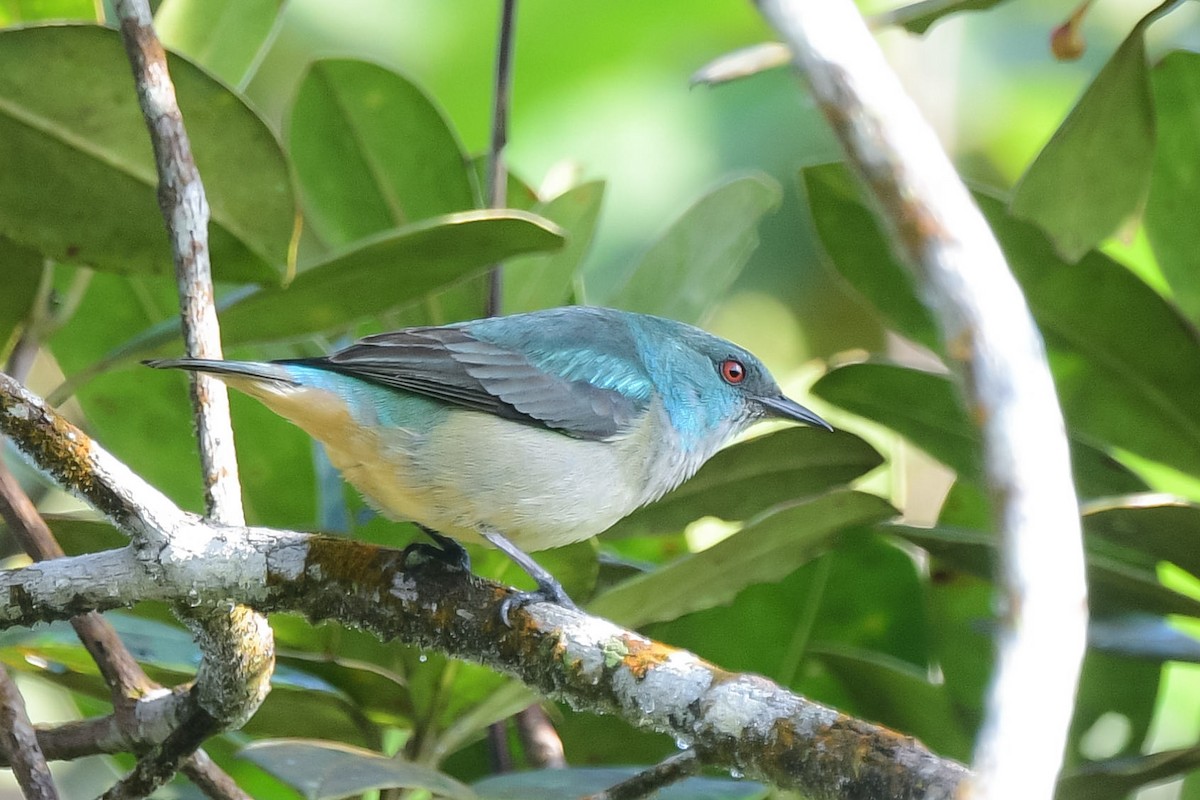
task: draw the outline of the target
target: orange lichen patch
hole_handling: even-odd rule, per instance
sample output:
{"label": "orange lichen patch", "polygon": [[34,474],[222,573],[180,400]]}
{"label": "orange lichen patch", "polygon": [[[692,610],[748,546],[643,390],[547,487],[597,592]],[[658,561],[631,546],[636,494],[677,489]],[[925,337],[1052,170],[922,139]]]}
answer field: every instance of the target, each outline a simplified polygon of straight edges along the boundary
{"label": "orange lichen patch", "polygon": [[125,515],[124,506],[96,481],[90,457],[92,441],[86,434],[52,410],[8,393],[0,391],[0,432],[7,434],[18,447],[55,478],[57,482],[83,496],[100,511],[115,520],[120,521]]}
{"label": "orange lichen patch", "polygon": [[305,566],[306,574],[317,569],[322,577],[333,581],[360,584],[369,576],[375,575],[386,581],[390,581],[385,562],[394,556],[393,552],[372,545],[340,539],[318,536],[310,540]]}
{"label": "orange lichen patch", "polygon": [[666,662],[678,649],[654,641],[632,636],[622,636],[622,641],[625,651],[621,664],[629,670],[638,680],[642,680],[651,669]]}

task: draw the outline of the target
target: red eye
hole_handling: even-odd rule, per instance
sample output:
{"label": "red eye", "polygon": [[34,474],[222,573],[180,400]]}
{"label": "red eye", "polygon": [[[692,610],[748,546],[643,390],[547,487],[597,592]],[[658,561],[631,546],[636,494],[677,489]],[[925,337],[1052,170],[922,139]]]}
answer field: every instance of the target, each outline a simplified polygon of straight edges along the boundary
{"label": "red eye", "polygon": [[721,377],[728,383],[734,385],[739,384],[746,378],[746,370],[744,366],[741,362],[734,359],[726,359],[720,363],[719,370]]}

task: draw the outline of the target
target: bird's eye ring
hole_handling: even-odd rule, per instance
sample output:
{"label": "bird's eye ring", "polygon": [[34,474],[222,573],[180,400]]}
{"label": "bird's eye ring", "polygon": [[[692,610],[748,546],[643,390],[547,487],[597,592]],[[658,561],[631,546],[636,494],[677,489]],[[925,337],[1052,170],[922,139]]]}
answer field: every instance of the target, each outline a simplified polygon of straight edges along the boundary
{"label": "bird's eye ring", "polygon": [[726,359],[719,363],[718,369],[721,376],[726,382],[732,385],[740,384],[746,378],[746,369],[743,363],[735,359]]}

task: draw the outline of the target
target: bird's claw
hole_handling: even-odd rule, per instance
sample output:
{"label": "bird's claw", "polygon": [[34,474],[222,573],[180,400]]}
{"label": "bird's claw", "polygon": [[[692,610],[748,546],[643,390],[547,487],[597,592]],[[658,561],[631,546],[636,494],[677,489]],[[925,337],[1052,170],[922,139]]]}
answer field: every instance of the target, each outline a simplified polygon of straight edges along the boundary
{"label": "bird's claw", "polygon": [[579,609],[567,594],[560,583],[554,580],[538,581],[538,588],[531,591],[511,591],[505,599],[501,602],[499,611],[501,620],[507,628],[512,628],[510,613],[514,610],[519,609],[531,604],[544,602],[551,603],[573,610]]}
{"label": "bird's claw", "polygon": [[401,562],[405,569],[409,566],[409,557],[415,553],[431,561],[436,561],[449,570],[471,573],[471,562],[469,553],[459,544],[453,540],[448,538],[444,541],[440,541],[436,544],[421,542],[410,543],[401,551]]}

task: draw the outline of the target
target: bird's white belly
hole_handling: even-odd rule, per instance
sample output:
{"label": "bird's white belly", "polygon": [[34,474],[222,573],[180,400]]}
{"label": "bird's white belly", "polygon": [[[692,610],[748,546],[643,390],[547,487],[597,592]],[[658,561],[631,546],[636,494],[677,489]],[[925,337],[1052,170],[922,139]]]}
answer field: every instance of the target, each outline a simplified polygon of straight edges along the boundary
{"label": "bird's white belly", "polygon": [[330,459],[367,498],[391,517],[415,521],[455,538],[476,539],[479,528],[490,528],[502,533],[524,550],[536,550],[565,545],[598,534],[642,504],[644,490],[620,463],[618,445],[575,439],[552,431],[511,422],[484,413],[462,412],[454,414],[424,437],[393,428],[377,428],[354,437],[352,441],[328,446]]}
{"label": "bird's white belly", "polygon": [[[662,495],[694,472],[704,457],[681,458],[670,444],[653,435],[665,425],[660,409],[651,410],[637,428],[615,441],[603,442],[572,438],[558,432],[502,419],[486,413],[430,406],[424,398],[409,398],[409,403],[426,404],[423,413],[413,413],[408,422],[394,416],[386,422],[363,418],[371,404],[361,401],[354,416],[343,397],[321,389],[225,377],[322,442],[334,466],[372,505],[391,518],[413,521],[455,538],[477,541],[480,528],[496,529],[524,550],[538,550],[565,545],[598,534],[640,506]],[[369,386],[371,394],[385,391]]]}

